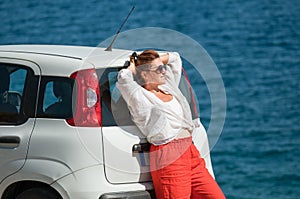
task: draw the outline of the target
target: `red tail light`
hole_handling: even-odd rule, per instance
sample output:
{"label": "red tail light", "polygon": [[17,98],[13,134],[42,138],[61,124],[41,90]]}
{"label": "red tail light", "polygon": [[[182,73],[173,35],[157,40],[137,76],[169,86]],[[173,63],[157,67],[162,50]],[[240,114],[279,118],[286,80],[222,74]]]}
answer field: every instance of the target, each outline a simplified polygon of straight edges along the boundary
{"label": "red tail light", "polygon": [[73,107],[73,118],[67,119],[67,123],[72,126],[89,127],[97,127],[102,126],[101,115],[100,95],[100,91],[98,79],[95,69],[87,69],[85,70],[81,70],[76,72],[71,75],[71,78],[75,79],[76,83],[77,93],[77,98],[75,111]]}

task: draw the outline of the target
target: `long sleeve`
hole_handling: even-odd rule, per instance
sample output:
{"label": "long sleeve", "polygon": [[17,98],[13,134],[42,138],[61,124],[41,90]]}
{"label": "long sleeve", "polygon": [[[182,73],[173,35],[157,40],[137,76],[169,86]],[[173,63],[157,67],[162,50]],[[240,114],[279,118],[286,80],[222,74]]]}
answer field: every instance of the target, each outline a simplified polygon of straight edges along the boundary
{"label": "long sleeve", "polygon": [[171,81],[174,81],[178,87],[180,81],[182,69],[182,62],[180,56],[177,52],[170,52],[169,54],[169,58],[168,65],[170,66],[173,76],[174,79]]}
{"label": "long sleeve", "polygon": [[136,83],[138,82],[134,81],[132,72],[130,70],[126,69],[122,69],[118,74],[118,81],[116,85],[117,87],[120,91],[125,101],[128,103],[130,99],[133,95],[138,89],[141,89],[141,86]]}

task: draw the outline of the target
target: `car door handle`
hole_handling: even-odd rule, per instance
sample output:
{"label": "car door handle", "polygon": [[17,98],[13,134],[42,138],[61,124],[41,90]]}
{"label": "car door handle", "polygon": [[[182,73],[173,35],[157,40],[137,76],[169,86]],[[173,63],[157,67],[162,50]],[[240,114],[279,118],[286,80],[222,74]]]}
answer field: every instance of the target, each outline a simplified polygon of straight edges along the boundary
{"label": "car door handle", "polygon": [[6,148],[10,149],[17,148],[19,146],[20,142],[20,138],[17,136],[3,136],[5,137],[0,137],[0,148]]}
{"label": "car door handle", "polygon": [[134,144],[132,148],[132,151],[136,153],[149,152],[150,150],[150,143],[146,142],[148,143],[144,143]]}

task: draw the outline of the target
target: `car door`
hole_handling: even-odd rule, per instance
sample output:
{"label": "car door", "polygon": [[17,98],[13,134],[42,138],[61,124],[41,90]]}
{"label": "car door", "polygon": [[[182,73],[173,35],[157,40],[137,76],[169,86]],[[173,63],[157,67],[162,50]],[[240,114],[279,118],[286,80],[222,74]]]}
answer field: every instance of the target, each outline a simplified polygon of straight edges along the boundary
{"label": "car door", "polygon": [[35,115],[36,98],[38,90],[37,87],[39,79],[40,71],[39,67],[32,62],[17,59],[3,58],[0,57],[0,123],[0,182],[2,183],[5,178],[19,170],[23,165],[25,161],[27,153],[29,140],[34,127],[35,121],[34,115]]}
{"label": "car door", "polygon": [[142,182],[151,181],[149,170],[149,144],[147,142],[145,137],[132,122],[130,114],[125,101],[116,87],[117,77],[119,68],[109,68],[104,71],[99,71],[97,72],[100,79],[100,87],[102,107],[102,122],[103,126],[102,129],[103,147],[105,170],[107,180],[112,183],[123,183]]}

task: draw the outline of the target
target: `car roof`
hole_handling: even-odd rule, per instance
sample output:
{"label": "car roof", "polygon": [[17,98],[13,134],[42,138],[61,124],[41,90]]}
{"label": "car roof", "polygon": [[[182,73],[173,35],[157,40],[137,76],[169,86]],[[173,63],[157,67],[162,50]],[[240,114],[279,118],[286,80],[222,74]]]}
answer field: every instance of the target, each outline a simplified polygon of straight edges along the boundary
{"label": "car roof", "polygon": [[56,75],[57,72],[62,75],[67,75],[67,76],[76,71],[82,69],[94,67],[97,68],[103,68],[111,66],[124,66],[125,61],[129,59],[129,55],[133,52],[129,50],[115,49],[111,51],[105,51],[105,48],[98,47],[78,46],[56,45],[0,45],[0,57],[20,59],[24,60],[28,60],[35,63],[40,67],[43,74],[46,75]]}

